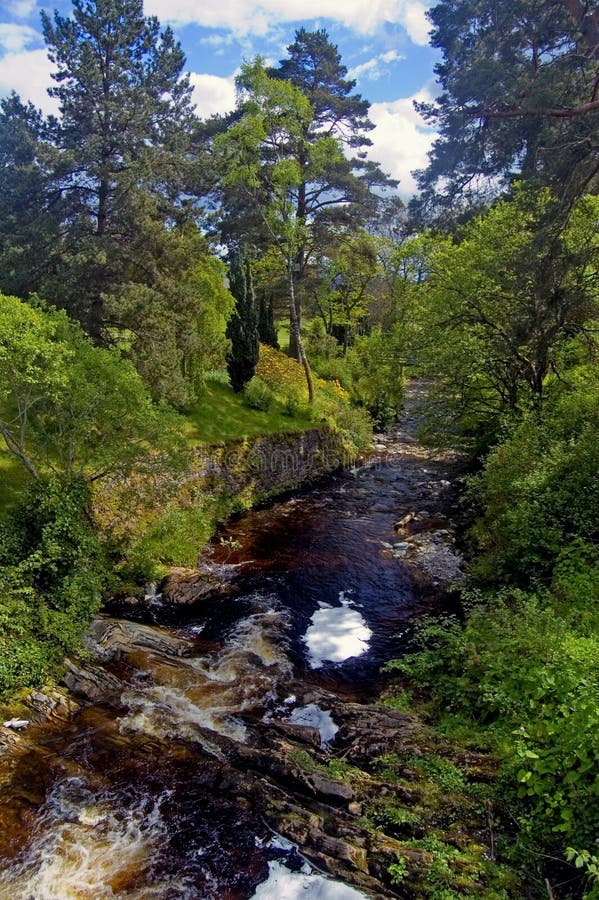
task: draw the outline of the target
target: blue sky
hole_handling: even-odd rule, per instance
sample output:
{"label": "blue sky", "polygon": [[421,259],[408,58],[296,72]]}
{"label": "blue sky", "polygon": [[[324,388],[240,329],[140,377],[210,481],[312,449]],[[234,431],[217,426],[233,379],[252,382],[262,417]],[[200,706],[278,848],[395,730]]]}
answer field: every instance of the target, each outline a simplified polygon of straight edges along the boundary
{"label": "blue sky", "polygon": [[[371,136],[374,143],[371,156],[400,181],[400,193],[408,197],[415,187],[409,171],[425,164],[427,151],[434,136],[413,110],[412,99],[429,99],[434,95],[433,66],[437,55],[428,45],[428,26],[424,13],[430,3],[413,0],[262,0],[261,4],[250,0],[144,0],[146,15],[156,15],[164,26],[170,23],[186,54],[198,113],[203,116],[226,111],[234,105],[234,78],[241,61],[259,54],[274,63],[283,58],[297,28],[325,28],[338,49],[351,77],[357,79],[357,90],[371,102],[371,118],[377,127]],[[40,24],[40,10],[70,14],[71,0],[0,0],[0,97],[13,89],[48,112],[56,109],[46,93],[52,67],[46,57]]]}

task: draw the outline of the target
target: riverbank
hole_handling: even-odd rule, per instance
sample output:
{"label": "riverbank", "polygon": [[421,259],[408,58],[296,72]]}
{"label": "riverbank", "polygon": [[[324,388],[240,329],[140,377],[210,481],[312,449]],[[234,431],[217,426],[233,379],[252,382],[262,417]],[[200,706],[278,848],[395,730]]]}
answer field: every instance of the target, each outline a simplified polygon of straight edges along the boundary
{"label": "riverbank", "polygon": [[124,579],[152,581],[162,577],[174,566],[196,567],[200,553],[219,525],[235,514],[302,487],[353,463],[357,452],[343,435],[328,425],[301,430],[280,432],[196,447],[183,471],[154,478],[135,474],[121,480],[107,480],[96,489],[94,496],[94,514],[104,541],[121,549]]}

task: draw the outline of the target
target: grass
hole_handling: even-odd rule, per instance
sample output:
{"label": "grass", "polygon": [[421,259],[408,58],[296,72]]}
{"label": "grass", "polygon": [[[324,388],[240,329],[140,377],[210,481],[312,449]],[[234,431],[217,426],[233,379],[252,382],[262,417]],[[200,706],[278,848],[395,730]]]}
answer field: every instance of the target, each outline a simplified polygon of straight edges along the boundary
{"label": "grass", "polygon": [[0,518],[15,506],[31,478],[20,461],[7,451],[2,441],[0,445]]}
{"label": "grass", "polygon": [[304,430],[312,424],[308,417],[299,415],[293,417],[284,414],[282,404],[274,400],[270,409],[264,412],[249,408],[244,405],[242,397],[234,392],[231,387],[216,377],[208,378],[202,397],[185,414],[185,432],[189,444],[210,443],[258,436],[283,431],[293,431]]}

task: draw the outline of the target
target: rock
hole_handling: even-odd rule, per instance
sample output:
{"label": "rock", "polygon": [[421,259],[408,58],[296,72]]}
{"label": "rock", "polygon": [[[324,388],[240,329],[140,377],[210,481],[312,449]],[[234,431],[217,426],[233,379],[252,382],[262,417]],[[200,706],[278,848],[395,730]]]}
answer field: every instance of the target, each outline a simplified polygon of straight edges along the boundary
{"label": "rock", "polygon": [[409,512],[403,517],[401,519],[394,523],[394,529],[399,530],[403,529],[417,518],[417,514],[414,512]]}
{"label": "rock", "polygon": [[191,573],[187,570],[174,570],[165,577],[160,586],[163,602],[175,605],[190,605],[202,601],[211,596],[227,594],[231,589],[232,585],[221,581],[212,571],[195,572]]}
{"label": "rock", "polygon": [[308,836],[313,846],[318,848],[319,856],[325,857],[323,861],[329,870],[335,873],[330,861],[334,861],[336,869],[340,862],[345,862],[352,868],[367,874],[368,870],[367,856],[364,847],[357,847],[341,839],[329,836],[321,832],[311,831]]}
{"label": "rock", "polygon": [[358,817],[362,815],[363,809],[361,804],[355,801],[353,801],[348,804],[348,812],[353,816]]}
{"label": "rock", "polygon": [[103,668],[91,666],[83,667],[76,664],[71,659],[66,659],[65,664],[67,671],[63,679],[66,686],[75,693],[93,701],[103,701],[110,695],[120,695],[123,689],[123,684],[119,679],[109,673]]}
{"label": "rock", "polygon": [[320,733],[317,728],[310,726],[298,725],[281,722],[277,722],[275,725],[276,730],[294,741],[311,745],[315,747],[320,748],[322,742]]}
{"label": "rock", "polygon": [[172,634],[166,629],[130,621],[113,619],[106,617],[100,617],[93,621],[90,627],[90,633],[92,638],[102,651],[115,653],[120,652],[129,652],[133,650],[146,650],[172,657],[182,657],[191,654],[192,642]]}
{"label": "rock", "polygon": [[56,688],[44,692],[33,690],[26,699],[25,704],[29,710],[33,711],[35,720],[39,722],[40,716],[44,719],[50,719],[64,722],[75,712],[79,709],[79,704],[67,693]]}
{"label": "rock", "polygon": [[317,795],[328,798],[347,801],[354,799],[354,792],[350,785],[344,783],[331,780],[315,772],[306,778],[306,783],[312,786]]}
{"label": "rock", "polygon": [[3,723],[5,728],[9,728],[15,730],[20,730],[26,728],[30,724],[29,720],[14,718]]}

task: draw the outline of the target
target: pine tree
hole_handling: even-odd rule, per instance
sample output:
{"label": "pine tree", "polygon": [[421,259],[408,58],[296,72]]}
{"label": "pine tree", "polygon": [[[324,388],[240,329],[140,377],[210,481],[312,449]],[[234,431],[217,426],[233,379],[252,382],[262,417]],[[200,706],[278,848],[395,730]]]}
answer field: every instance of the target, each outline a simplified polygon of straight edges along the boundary
{"label": "pine tree", "polygon": [[473,204],[487,203],[516,179],[538,185],[549,185],[569,203],[585,191],[597,189],[599,175],[597,69],[599,54],[599,10],[596,2],[538,0],[509,0],[500,4],[486,0],[448,0],[432,7],[428,14],[433,26],[431,42],[443,55],[435,70],[443,91],[433,104],[420,104],[419,109],[440,134],[431,151],[429,166],[418,174],[422,195],[415,207],[427,219],[449,214],[454,217]]}
{"label": "pine tree", "polygon": [[61,235],[61,216],[63,204],[61,193],[53,185],[52,172],[55,155],[54,149],[46,138],[46,129],[42,114],[30,103],[25,105],[15,93],[0,101],[0,290],[9,295],[24,297],[40,290],[48,273],[52,271]]}
{"label": "pine tree", "polygon": [[[288,58],[280,61],[278,68],[268,70],[272,77],[288,81],[301,90],[311,103],[313,115],[306,125],[302,141],[298,142],[295,155],[300,171],[309,173],[297,187],[297,216],[300,224],[310,222],[311,232],[317,236],[317,245],[324,245],[332,227],[357,228],[375,213],[381,197],[373,188],[383,189],[397,184],[382,172],[377,164],[366,158],[364,149],[373,144],[367,134],[374,127],[368,118],[369,102],[354,92],[356,81],[347,79],[347,68],[342,64],[340,54],[324,29],[310,32],[302,28],[296,32],[295,40],[288,48]],[[358,152],[358,156],[351,158],[346,154],[339,155],[313,175],[308,164],[310,147],[322,136],[330,137]],[[311,253],[309,246],[299,248],[296,264],[298,283],[304,277]],[[300,359],[295,340],[290,338],[290,356]],[[298,290],[298,315],[301,323],[301,295]]]}
{"label": "pine tree", "polygon": [[180,220],[180,170],[191,122],[191,86],[182,72],[185,61],[181,48],[168,27],[161,33],[157,19],[144,17],[142,0],[73,0],[73,18],[42,13],[43,29],[50,59],[57,67],[53,77],[57,84],[49,92],[60,101],[60,118],[55,122],[53,139],[61,154],[57,172],[61,194],[68,206],[64,224],[63,264],[53,290],[76,314],[96,340],[106,339],[106,327],[120,324],[106,321],[104,296],[131,279],[132,258],[127,249],[141,222],[155,232],[157,223],[171,224]]}

